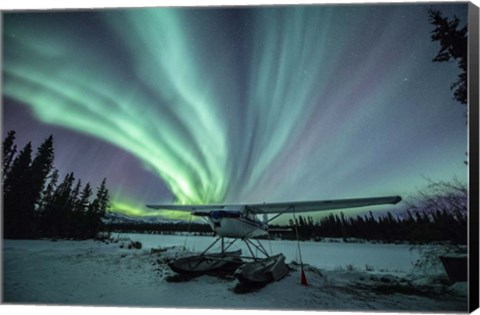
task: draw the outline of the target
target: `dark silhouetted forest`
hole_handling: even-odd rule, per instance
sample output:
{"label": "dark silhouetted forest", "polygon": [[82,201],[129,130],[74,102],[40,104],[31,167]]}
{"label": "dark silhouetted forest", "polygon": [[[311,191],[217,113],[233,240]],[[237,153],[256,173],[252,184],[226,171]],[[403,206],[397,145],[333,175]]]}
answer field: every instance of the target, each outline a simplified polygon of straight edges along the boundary
{"label": "dark silhouetted forest", "polygon": [[[402,241],[410,243],[426,243],[448,241],[457,244],[466,244],[467,240],[467,219],[466,214],[454,214],[447,211],[437,210],[431,213],[421,212],[412,213],[408,210],[406,218],[402,218],[393,215],[390,211],[386,215],[375,218],[371,212],[367,215],[350,218],[345,218],[344,213],[336,214],[331,214],[327,217],[316,221],[309,217],[304,218],[300,216],[297,222],[299,235],[301,239],[305,240],[309,239],[318,240],[325,237],[347,238],[356,238],[391,243]],[[294,222],[291,222],[291,228],[295,229]],[[293,232],[288,238],[294,238]]]}
{"label": "dark silhouetted forest", "polygon": [[54,166],[54,145],[52,136],[48,137],[38,148],[35,154],[29,141],[19,153],[15,142],[15,131],[9,131],[3,142],[2,170],[4,227],[4,238],[22,239],[47,237],[54,238],[86,239],[96,237],[103,229],[102,219],[109,206],[109,196],[105,178],[94,194],[90,183],[82,185],[81,180],[75,178],[74,172],[68,174],[59,182],[59,172]]}

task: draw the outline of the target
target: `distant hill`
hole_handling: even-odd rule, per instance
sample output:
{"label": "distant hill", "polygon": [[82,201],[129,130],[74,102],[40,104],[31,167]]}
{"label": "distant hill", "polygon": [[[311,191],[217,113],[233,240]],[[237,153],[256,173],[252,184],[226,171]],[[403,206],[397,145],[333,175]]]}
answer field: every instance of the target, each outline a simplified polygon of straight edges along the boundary
{"label": "distant hill", "polygon": [[164,217],[158,216],[151,216],[133,217],[125,215],[120,213],[114,212],[107,212],[103,218],[103,222],[108,225],[117,224],[174,224],[182,222],[184,221],[181,221],[168,219]]}
{"label": "distant hill", "polygon": [[208,224],[204,222],[196,222],[194,221],[190,222],[182,220],[173,220],[158,216],[151,216],[133,217],[114,212],[107,212],[103,218],[103,222],[107,231],[144,233],[158,233],[169,234],[179,232],[187,232],[205,234],[211,234],[211,230]]}

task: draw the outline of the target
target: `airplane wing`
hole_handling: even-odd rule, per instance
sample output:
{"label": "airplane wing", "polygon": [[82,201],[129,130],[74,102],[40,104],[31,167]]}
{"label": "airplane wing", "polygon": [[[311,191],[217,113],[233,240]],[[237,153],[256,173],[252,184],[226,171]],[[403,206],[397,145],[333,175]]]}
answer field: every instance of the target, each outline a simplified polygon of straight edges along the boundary
{"label": "airplane wing", "polygon": [[292,202],[269,203],[248,205],[249,210],[254,213],[260,214],[267,213],[294,212],[292,211],[299,212],[324,211],[331,210],[352,208],[388,204],[396,204],[401,201],[401,196],[389,196],[387,197],[359,198],[355,199],[346,199],[328,200],[314,201]]}
{"label": "airplane wing", "polygon": [[359,198],[355,199],[345,199],[329,200],[313,201],[291,202],[267,203],[239,205],[147,205],[148,208],[160,210],[171,210],[193,212],[221,210],[226,211],[240,211],[246,206],[250,212],[257,214],[291,212],[302,212],[321,211],[361,207],[388,204],[395,204],[401,201],[401,197],[397,196],[389,196],[387,197]]}

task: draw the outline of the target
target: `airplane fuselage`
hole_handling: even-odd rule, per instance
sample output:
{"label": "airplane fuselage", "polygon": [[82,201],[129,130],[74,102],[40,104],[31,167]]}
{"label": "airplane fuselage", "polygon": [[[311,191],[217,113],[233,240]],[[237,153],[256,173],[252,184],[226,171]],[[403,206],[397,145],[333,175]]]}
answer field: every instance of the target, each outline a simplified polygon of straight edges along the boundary
{"label": "airplane fuselage", "polygon": [[248,238],[254,238],[268,235],[268,225],[264,222],[260,221],[255,214],[242,211],[229,212],[221,211],[213,211],[206,217],[211,228],[215,233],[222,237],[237,238],[243,239]]}

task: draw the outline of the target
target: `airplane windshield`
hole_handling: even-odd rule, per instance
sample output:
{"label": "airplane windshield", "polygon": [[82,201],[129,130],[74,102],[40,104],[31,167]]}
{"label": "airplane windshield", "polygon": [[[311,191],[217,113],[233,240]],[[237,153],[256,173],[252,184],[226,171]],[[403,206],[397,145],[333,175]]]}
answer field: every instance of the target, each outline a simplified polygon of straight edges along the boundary
{"label": "airplane windshield", "polygon": [[250,212],[246,212],[244,215],[245,218],[253,221],[257,221],[258,220],[256,215]]}

